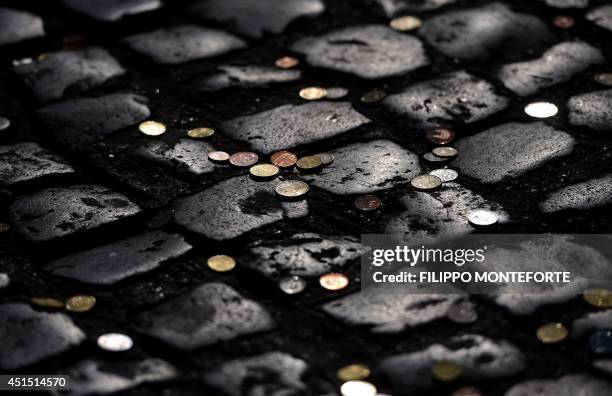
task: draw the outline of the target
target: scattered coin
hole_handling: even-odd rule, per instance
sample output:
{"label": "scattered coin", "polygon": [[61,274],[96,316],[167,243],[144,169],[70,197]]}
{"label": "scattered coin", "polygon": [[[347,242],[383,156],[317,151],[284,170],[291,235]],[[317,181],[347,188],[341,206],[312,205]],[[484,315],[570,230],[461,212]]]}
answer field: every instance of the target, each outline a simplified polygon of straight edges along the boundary
{"label": "scattered coin", "polygon": [[302,170],[307,171],[311,171],[317,169],[321,167],[323,163],[320,157],[316,155],[312,155],[310,156],[306,156],[299,159],[298,160],[296,164],[299,169]]}
{"label": "scattered coin", "polygon": [[225,162],[229,160],[230,159],[230,155],[226,152],[222,151],[213,151],[208,153],[208,157],[210,161],[217,162]]}
{"label": "scattered coin", "polygon": [[429,152],[425,154],[424,153],[423,158],[424,160],[431,163],[445,163],[449,161],[449,158],[438,157],[431,152]]}
{"label": "scattered coin", "polygon": [[463,373],[463,368],[457,364],[453,362],[447,361],[440,361],[442,362],[437,362],[432,365],[431,370],[433,377],[439,381],[444,382],[451,382],[459,378]]}
{"label": "scattered coin", "polygon": [[334,291],[343,289],[348,286],[349,280],[345,275],[338,273],[330,273],[323,275],[319,278],[319,282],[321,286],[327,290]]}
{"label": "scattered coin", "polygon": [[317,100],[325,98],[327,95],[327,91],[325,88],[317,87],[309,87],[301,90],[300,89],[299,95],[302,99],[309,100]]}
{"label": "scattered coin", "polygon": [[174,216],[174,211],[171,209],[163,209],[153,216],[149,222],[148,227],[152,229],[158,229],[163,227],[168,224],[173,220]]}
{"label": "scattered coin", "polygon": [[288,180],[282,182],[278,184],[275,188],[276,193],[282,197],[289,198],[295,198],[300,197],[306,194],[309,190],[309,186],[304,182],[296,180]]}
{"label": "scattered coin", "polygon": [[459,175],[458,172],[453,169],[445,168],[439,168],[441,169],[436,169],[429,172],[429,174],[440,178],[443,183],[445,182],[449,182],[453,181],[457,179]]}
{"label": "scattered coin", "polygon": [[215,255],[208,258],[207,263],[208,267],[213,270],[217,272],[226,272],[231,270],[235,268],[236,262],[234,258],[226,255]]}
{"label": "scattered coin", "polygon": [[380,199],[373,195],[362,195],[364,196],[357,197],[354,202],[354,206],[358,209],[364,211],[372,211],[378,209],[381,205]]}
{"label": "scattered coin", "polygon": [[10,120],[4,117],[0,116],[0,130],[2,130],[6,129],[11,125]]}
{"label": "scattered coin", "polygon": [[596,82],[602,85],[607,86],[612,86],[612,73],[597,73],[594,78]]}
{"label": "scattered coin", "polygon": [[38,306],[47,308],[60,309],[64,308],[64,302],[61,301],[57,299],[44,297],[32,297],[30,300],[31,304]]}
{"label": "scattered coin", "polygon": [[436,176],[428,174],[422,174],[424,175],[419,175],[415,177],[411,180],[411,185],[415,188],[419,190],[432,190],[437,188],[441,186],[442,182],[440,178]]}
{"label": "scattered coin", "polygon": [[363,103],[370,104],[376,103],[381,101],[387,96],[386,92],[380,89],[375,89],[365,94],[360,98]]}
{"label": "scattered coin", "polygon": [[7,223],[0,223],[0,233],[3,233],[9,230],[10,229],[10,225]]}
{"label": "scattered coin", "polygon": [[341,386],[340,391],[342,396],[377,396],[377,391],[376,387],[372,384],[368,382],[359,380],[352,381],[347,381]]}
{"label": "scattered coin", "polygon": [[446,128],[439,127],[433,128],[426,131],[426,139],[435,144],[442,145],[448,144],[452,142],[455,137],[455,133],[451,130]]}
{"label": "scattered coin", "polygon": [[275,63],[276,67],[283,69],[288,69],[293,68],[299,65],[299,60],[293,57],[288,56],[284,56],[276,60]]}
{"label": "scattered coin", "polygon": [[235,166],[240,167],[249,167],[257,163],[259,159],[258,155],[252,152],[238,152],[231,155],[229,159],[230,163]]}
{"label": "scattered coin", "polygon": [[249,170],[250,173],[253,177],[265,179],[274,177],[278,175],[280,171],[279,167],[271,164],[260,164],[252,166]]}
{"label": "scattered coin", "polygon": [[600,308],[608,308],[612,307],[612,292],[608,290],[600,289],[588,289],[583,294],[583,299],[588,303],[593,306]]}
{"label": "scattered coin", "polygon": [[536,333],[537,337],[542,343],[547,344],[551,344],[558,343],[566,339],[569,333],[567,328],[561,323],[549,323],[538,328]]}
{"label": "scattered coin", "polygon": [[469,212],[467,218],[469,223],[476,227],[483,227],[490,226],[497,223],[500,217],[494,212],[487,210],[480,209]]}
{"label": "scattered coin", "polygon": [[337,378],[345,382],[347,381],[360,380],[367,378],[370,374],[370,370],[367,366],[360,364],[350,364],[341,368],[336,372]]}
{"label": "scattered coin", "polygon": [[401,32],[409,31],[417,29],[422,26],[422,20],[414,16],[402,16],[392,19],[389,24],[391,28],[397,31],[403,31]]}
{"label": "scattered coin", "polygon": [[320,153],[316,155],[320,158],[323,165],[327,165],[331,164],[334,160],[335,158],[333,154],[329,153]]}
{"label": "scattered coin", "polygon": [[537,118],[548,118],[554,116],[558,113],[558,108],[555,104],[548,102],[535,102],[527,105],[524,110],[526,114],[532,117]]}
{"label": "scattered coin", "polygon": [[607,354],[612,353],[612,330],[607,329],[597,331],[592,334],[589,339],[589,346],[592,351],[597,354]]}
{"label": "scattered coin", "polygon": [[463,324],[468,324],[476,322],[478,318],[478,315],[472,303],[466,301],[462,301],[452,305],[447,312],[447,318],[456,323]]}
{"label": "scattered coin", "polygon": [[95,306],[96,302],[95,297],[88,295],[78,295],[69,298],[65,304],[65,309],[72,312],[86,312],[90,310]]}
{"label": "scattered coin", "polygon": [[483,396],[482,392],[476,388],[470,386],[466,386],[455,390],[452,394],[452,396]]}
{"label": "scattered coin", "polygon": [[452,158],[456,156],[457,156],[458,152],[455,148],[449,147],[437,147],[433,149],[432,148],[432,153],[437,156],[439,157],[446,158]]}
{"label": "scattered coin", "polygon": [[281,290],[286,294],[292,295],[300,293],[305,290],[306,286],[306,281],[302,278],[298,276],[291,276],[284,278],[280,281],[278,285]]}
{"label": "scattered coin", "polygon": [[339,99],[343,98],[347,96],[349,91],[345,88],[339,87],[330,87],[332,88],[327,88],[327,98],[330,99]]}
{"label": "scattered coin", "polygon": [[271,163],[281,168],[287,168],[291,167],[295,165],[297,161],[297,157],[295,154],[288,151],[280,151],[272,154],[270,157]]}
{"label": "scattered coin", "polygon": [[558,28],[563,29],[568,29],[572,28],[575,24],[575,20],[573,17],[565,15],[558,15],[560,16],[556,16],[553,20],[553,24]]}
{"label": "scattered coin", "polygon": [[197,139],[209,137],[213,135],[215,131],[213,128],[205,127],[199,127],[201,128],[196,128],[192,129],[187,132],[187,135],[192,138]]}
{"label": "scattered coin", "polygon": [[160,122],[154,121],[146,121],[139,124],[139,130],[144,134],[150,136],[158,136],[164,134],[166,131],[166,126]]}
{"label": "scattered coin", "polygon": [[126,351],[132,348],[133,344],[132,338],[127,335],[119,333],[108,333],[102,335],[98,337],[97,342],[98,345],[101,349],[112,352],[121,352]]}

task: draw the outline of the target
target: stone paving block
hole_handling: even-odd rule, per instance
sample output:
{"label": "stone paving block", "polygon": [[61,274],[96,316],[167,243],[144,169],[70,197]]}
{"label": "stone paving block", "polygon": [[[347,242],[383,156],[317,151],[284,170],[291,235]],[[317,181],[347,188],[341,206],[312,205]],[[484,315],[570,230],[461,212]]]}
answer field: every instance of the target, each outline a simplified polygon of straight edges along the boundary
{"label": "stone paving block", "polygon": [[179,199],[175,202],[175,222],[191,231],[198,233],[215,240],[225,240],[234,238],[254,229],[285,219],[299,218],[308,215],[308,205],[306,201],[292,202],[281,202],[275,195],[274,188],[280,181],[262,182],[255,181],[247,176],[240,176],[225,180],[199,193]]}
{"label": "stone paving block", "polygon": [[126,16],[138,14],[160,8],[162,5],[162,0],[89,0],[85,1],[79,0],[61,0],[62,4],[73,11],[104,22],[115,22]]}
{"label": "stone paving block", "polygon": [[544,22],[532,15],[512,11],[507,5],[497,2],[476,8],[451,11],[437,15],[425,21],[423,25],[419,30],[419,34],[432,46],[447,56],[463,60],[474,61],[495,58],[507,53],[550,45],[556,41],[553,35]]}
{"label": "stone paving block", "polygon": [[508,104],[508,99],[496,93],[494,87],[488,82],[471,75],[462,70],[443,75],[437,78],[411,85],[402,92],[388,96],[382,104],[390,111],[409,118],[416,123],[422,126],[432,126],[441,123],[470,123],[482,120],[505,109]]}
{"label": "stone paving block", "polygon": [[589,4],[589,0],[541,0],[544,1],[549,6],[557,8],[584,8],[588,6]]}
{"label": "stone paving block", "polygon": [[612,31],[612,5],[604,5],[594,9],[586,14],[586,19],[592,22],[596,25],[602,28],[607,29]]}
{"label": "stone paving block", "polygon": [[578,338],[590,335],[590,333],[600,330],[607,330],[612,328],[612,309],[601,311],[588,313],[574,320],[571,329],[571,334],[573,338]]}
{"label": "stone paving block", "polygon": [[137,149],[137,154],[171,167],[186,171],[195,175],[202,175],[210,173],[217,169],[214,163],[208,159],[208,153],[216,150],[210,143],[191,139],[181,139],[171,147],[164,142],[152,142]]}
{"label": "stone paving block", "polygon": [[582,42],[564,42],[554,46],[542,54],[540,58],[530,61],[513,63],[502,67],[498,76],[505,86],[519,95],[524,96],[532,95],[541,89],[570,80],[572,76],[585,70],[594,65],[604,63],[605,59],[600,50]]}
{"label": "stone paving block", "polygon": [[487,184],[500,182],[505,178],[516,178],[538,167],[551,160],[571,153],[576,141],[568,134],[548,126],[541,122],[533,123],[517,123],[513,122],[497,126],[480,133],[465,138],[458,141],[455,146],[460,154],[452,164],[460,169],[461,174],[477,179],[481,182]]}
{"label": "stone paving block", "polygon": [[266,310],[256,302],[243,297],[231,287],[221,283],[207,283],[184,295],[164,303],[157,307],[136,316],[136,324],[138,331],[146,335],[160,340],[176,348],[183,350],[191,350],[234,339],[241,336],[269,330],[274,327],[274,322]]}
{"label": "stone paving block", "polygon": [[366,26],[351,27],[333,31],[317,37],[309,37],[296,42],[290,49],[306,56],[306,62],[312,66],[325,68],[352,74],[365,79],[376,79],[401,75],[429,64],[429,60],[419,39],[410,35],[394,31],[387,26],[379,25],[370,25]]}
{"label": "stone paving block", "polygon": [[47,313],[35,311],[28,305],[23,303],[2,303],[0,307],[0,316],[2,320],[2,326],[0,326],[0,337],[3,341],[3,350],[0,356],[0,367],[4,370],[13,370],[37,363],[43,360],[67,351],[82,342],[85,338],[85,334],[73,323],[69,317],[61,313]]}
{"label": "stone paving block", "polygon": [[246,44],[243,40],[220,30],[202,28],[192,25],[184,25],[171,28],[162,29],[127,37],[125,41],[133,50],[147,56],[159,64],[173,65],[222,55],[235,50],[245,48]]}
{"label": "stone paving block", "polygon": [[375,0],[382,8],[386,15],[391,18],[402,13],[427,11],[439,8],[445,5],[457,2],[459,0]]}
{"label": "stone paving block", "polygon": [[424,390],[433,388],[436,384],[431,372],[431,365],[436,362],[449,361],[459,364],[463,369],[463,378],[467,381],[479,383],[511,377],[515,375],[525,368],[524,354],[512,344],[503,340],[498,341],[479,335],[467,334],[454,337],[441,344],[434,344],[421,351],[393,356],[385,359],[379,364],[379,369],[392,383],[395,395],[410,395],[416,390]]}
{"label": "stone paving block", "polygon": [[334,162],[324,168],[317,174],[304,177],[317,187],[332,193],[341,195],[352,194],[364,194],[392,188],[398,185],[407,183],[421,172],[418,156],[391,141],[382,139],[363,143],[356,143],[331,151],[335,157]]}
{"label": "stone paving block", "polygon": [[612,89],[597,91],[583,94],[571,97],[567,104],[569,112],[569,120],[572,125],[581,126],[585,126],[596,130],[607,131],[612,131]]}
{"label": "stone paving block", "polygon": [[42,37],[45,35],[42,19],[38,16],[28,12],[6,7],[0,7],[0,45],[5,45],[17,43],[26,40]]}
{"label": "stone paving block", "polygon": [[14,229],[27,239],[36,242],[44,242],[78,232],[93,229],[119,220],[140,213],[141,209],[124,196],[105,187],[97,185],[77,185],[69,187],[45,189],[32,194],[19,196],[15,198],[9,209],[10,219]]}
{"label": "stone paving block", "polygon": [[254,395],[277,396],[296,395],[306,390],[306,385],[301,379],[309,367],[304,361],[282,352],[275,351],[247,358],[234,360],[224,363],[219,367],[206,372],[204,376],[204,383],[227,396],[239,396]]}
{"label": "stone paving block", "polygon": [[224,122],[221,126],[222,131],[234,139],[246,142],[254,149],[265,154],[315,142],[333,137],[367,124],[371,122],[368,118],[355,111],[349,102],[334,102],[322,101],[296,105],[284,105],[274,109]]}
{"label": "stone paving block", "polygon": [[37,111],[36,115],[43,126],[54,134],[64,143],[73,149],[84,149],[94,143],[104,139],[112,133],[134,125],[148,118],[151,113],[146,103],[147,99],[139,95],[118,93],[92,98],[84,98],[71,100],[44,107]]}
{"label": "stone paving block", "polygon": [[203,78],[199,79],[195,82],[195,89],[212,92],[227,88],[234,87],[248,88],[257,87],[264,87],[271,84],[276,84],[296,81],[301,78],[301,70],[284,70],[273,67],[252,65],[243,66],[223,65],[218,68],[219,72]]}
{"label": "stone paving block", "polygon": [[26,142],[13,145],[0,146],[0,186],[8,186],[22,182],[30,181],[50,176],[73,174],[76,171],[69,165],[65,159],[33,142]]}
{"label": "stone paving block", "polygon": [[281,34],[293,20],[304,17],[315,17],[324,12],[325,6],[322,0],[285,0],[281,2],[274,0],[234,0],[230,1],[220,0],[204,0],[196,3],[188,9],[188,14],[205,20],[211,19],[221,23],[242,35],[252,38],[261,38],[266,33]]}
{"label": "stone paving block", "polygon": [[592,396],[606,396],[612,393],[612,384],[588,375],[580,374],[570,374],[559,378],[547,379],[531,380],[515,385],[504,394],[504,396],[525,396],[529,395],[548,396],[573,396],[581,394]]}
{"label": "stone paving block", "polygon": [[105,50],[98,47],[91,47],[76,51],[64,51],[49,53],[44,59],[15,66],[14,71],[19,77],[31,90],[35,98],[43,103],[62,98],[67,90],[74,89],[82,92],[102,84],[112,78],[123,74],[126,70]]}
{"label": "stone paving block", "polygon": [[606,206],[612,203],[612,175],[604,175],[604,176],[564,187],[550,193],[546,197],[539,206],[543,212],[548,213],[571,209],[576,210],[584,210]]}
{"label": "stone paving block", "polygon": [[83,283],[103,285],[110,285],[130,277],[149,272],[159,267],[166,262],[181,256],[191,250],[192,246],[185,241],[183,237],[177,234],[170,234],[160,231],[154,231],[103,246],[73,254],[54,261],[45,266],[45,270],[56,275],[76,280]]}

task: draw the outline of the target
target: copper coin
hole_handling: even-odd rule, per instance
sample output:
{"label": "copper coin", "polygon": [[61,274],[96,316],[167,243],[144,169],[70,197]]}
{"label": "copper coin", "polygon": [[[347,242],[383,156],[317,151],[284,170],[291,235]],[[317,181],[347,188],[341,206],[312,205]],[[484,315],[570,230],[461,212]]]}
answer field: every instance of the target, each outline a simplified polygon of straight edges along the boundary
{"label": "copper coin", "polygon": [[452,396],[483,396],[482,392],[476,388],[470,386],[466,386],[455,390],[452,394]]}
{"label": "copper coin", "polygon": [[321,286],[327,290],[334,291],[343,289],[348,286],[349,280],[345,275],[338,273],[330,273],[323,275],[319,278],[319,282]]}
{"label": "copper coin", "polygon": [[458,152],[459,151],[454,148],[450,147],[434,147],[436,148],[432,149],[432,153],[437,156],[443,158],[451,158],[457,156]]}
{"label": "copper coin", "polygon": [[364,195],[355,199],[354,204],[357,209],[364,211],[370,211],[378,209],[381,205],[380,199],[375,196],[371,195]]}
{"label": "copper coin", "polygon": [[230,159],[230,155],[226,152],[222,151],[212,151],[214,152],[209,152],[208,155],[209,160],[213,161],[214,162],[224,162],[229,160]]}
{"label": "copper coin", "polygon": [[281,168],[287,168],[291,167],[295,165],[297,161],[297,157],[295,154],[288,151],[281,151],[273,153],[270,157],[270,161],[275,165]]}
{"label": "copper coin", "polygon": [[455,134],[452,130],[445,128],[440,127],[431,129],[426,132],[426,138],[431,142],[435,144],[442,145],[448,144],[452,142],[455,138]]}
{"label": "copper coin", "polygon": [[361,100],[363,103],[370,104],[376,103],[381,101],[387,96],[386,92],[380,89],[374,89],[361,97]]}
{"label": "copper coin", "polygon": [[461,301],[463,302],[456,303],[451,306],[447,312],[447,318],[456,323],[463,324],[468,324],[476,322],[478,318],[478,315],[475,309],[473,304],[465,301]]}
{"label": "copper coin", "polygon": [[559,15],[554,18],[553,23],[555,26],[561,29],[567,29],[572,28],[575,24],[575,20],[573,17],[564,15]]}
{"label": "copper coin", "polygon": [[283,69],[288,69],[293,68],[299,65],[299,60],[295,58],[289,56],[285,56],[276,60],[275,63],[276,67]]}
{"label": "copper coin", "polygon": [[256,153],[250,152],[238,152],[231,155],[229,159],[230,163],[235,166],[240,167],[249,167],[257,163],[259,158]]}

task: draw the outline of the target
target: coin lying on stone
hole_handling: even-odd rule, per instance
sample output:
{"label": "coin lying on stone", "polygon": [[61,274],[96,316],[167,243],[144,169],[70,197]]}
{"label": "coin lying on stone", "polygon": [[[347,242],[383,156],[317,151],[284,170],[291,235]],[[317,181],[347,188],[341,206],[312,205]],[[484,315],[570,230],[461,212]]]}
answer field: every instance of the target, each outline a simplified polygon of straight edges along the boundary
{"label": "coin lying on stone", "polygon": [[77,295],[69,298],[65,303],[65,309],[71,312],[86,312],[92,309],[96,304],[96,298],[90,295]]}
{"label": "coin lying on stone", "polygon": [[333,154],[329,153],[320,153],[316,155],[320,158],[323,165],[327,165],[331,164],[334,160],[335,158]]}
{"label": "coin lying on stone", "polygon": [[451,159],[449,158],[445,158],[436,156],[431,152],[429,152],[423,155],[423,159],[428,162],[434,164],[438,163],[439,164],[446,163]]}
{"label": "coin lying on stone", "polygon": [[558,28],[563,29],[568,29],[572,28],[575,24],[575,20],[576,19],[571,16],[563,15],[558,15],[560,16],[556,16],[553,20],[553,24]]}
{"label": "coin lying on stone", "polygon": [[259,159],[257,154],[250,152],[238,152],[231,155],[229,159],[230,163],[235,166],[240,167],[249,167],[257,163]]}
{"label": "coin lying on stone", "polygon": [[54,298],[42,297],[32,297],[30,300],[31,304],[41,307],[47,308],[60,309],[64,308],[64,302]]}
{"label": "coin lying on stone", "polygon": [[319,282],[321,286],[327,290],[334,291],[340,290],[346,288],[349,282],[348,278],[344,275],[339,273],[330,273],[322,275],[319,279]]}
{"label": "coin lying on stone", "polygon": [[366,104],[370,104],[377,103],[383,100],[387,96],[386,92],[380,89],[375,89],[365,94],[361,97],[361,102],[365,103]]}
{"label": "coin lying on stone", "polygon": [[301,90],[300,89],[299,95],[302,99],[309,100],[319,100],[325,98],[327,95],[327,91],[325,88],[319,87],[309,87]]}
{"label": "coin lying on stone", "polygon": [[166,126],[162,123],[155,121],[146,121],[139,124],[139,130],[144,134],[148,136],[158,136],[164,134],[166,131]]}
{"label": "coin lying on stone", "polygon": [[281,290],[286,294],[292,295],[300,293],[305,290],[306,286],[306,281],[302,278],[298,276],[289,276],[281,279],[278,285]]}
{"label": "coin lying on stone", "polygon": [[458,152],[455,148],[449,147],[435,147],[432,151],[433,154],[439,157],[446,158],[452,158],[456,156],[457,156]]}
{"label": "coin lying on stone", "polygon": [[278,175],[280,170],[277,166],[270,164],[260,164],[252,166],[249,170],[250,174],[255,178],[268,179],[274,177]]}
{"label": "coin lying on stone", "polygon": [[276,60],[275,63],[276,67],[283,69],[290,69],[295,67],[299,64],[299,60],[293,57],[288,56],[284,56]]}
{"label": "coin lying on stone", "polygon": [[343,384],[340,389],[341,396],[377,396],[377,391],[376,387],[372,384],[368,382],[359,380],[355,380],[351,381],[348,381]]}
{"label": "coin lying on stone", "polygon": [[555,104],[548,102],[535,102],[527,105],[524,109],[525,113],[530,116],[536,118],[547,118],[555,116],[558,112],[558,108]]}
{"label": "coin lying on stone", "polygon": [[299,169],[305,171],[312,171],[317,169],[321,167],[323,163],[320,157],[315,155],[308,156],[302,157],[298,159],[296,164]]}
{"label": "coin lying on stone", "polygon": [[133,344],[132,338],[127,335],[119,333],[108,333],[102,335],[97,338],[97,343],[100,348],[107,351],[112,352],[121,352],[126,351],[132,348]]}
{"label": "coin lying on stone", "polygon": [[389,24],[391,28],[397,31],[409,31],[417,29],[422,26],[422,20],[414,16],[402,16],[392,19]]}
{"label": "coin lying on stone", "polygon": [[549,344],[558,343],[564,341],[567,337],[569,333],[568,329],[561,323],[550,323],[539,327],[536,333],[537,337],[542,343]]}
{"label": "coin lying on stone", "polygon": [[470,224],[476,227],[484,227],[493,225],[497,223],[500,217],[494,212],[488,210],[480,209],[479,210],[475,210],[468,213],[467,219]]}
{"label": "coin lying on stone", "polygon": [[448,361],[440,361],[442,362],[437,362],[432,365],[431,370],[433,377],[439,381],[444,382],[450,382],[456,380],[463,375],[463,368],[456,363]]}
{"label": "coin lying on stone", "polygon": [[228,161],[231,157],[230,156],[227,152],[221,151],[213,151],[208,153],[208,157],[210,161],[217,162],[224,162]]}
{"label": "coin lying on stone", "polygon": [[336,374],[337,378],[343,381],[361,380],[367,378],[370,374],[370,369],[366,366],[362,364],[349,364],[337,370]]}
{"label": "coin lying on stone", "polygon": [[209,137],[213,135],[215,131],[213,128],[205,127],[202,127],[198,128],[190,129],[187,133],[188,136],[192,138],[197,139]]}
{"label": "coin lying on stone", "polygon": [[445,168],[439,168],[441,169],[436,169],[429,172],[429,174],[440,178],[443,183],[448,182],[454,181],[459,177],[458,172],[453,169]]}
{"label": "coin lying on stone", "polygon": [[279,183],[275,188],[275,190],[278,195],[285,198],[297,198],[302,196],[306,194],[309,190],[309,186],[304,182],[296,180],[289,180]]}
{"label": "coin lying on stone", "polygon": [[295,154],[288,151],[281,151],[273,153],[270,157],[270,161],[275,165],[281,168],[287,168],[291,167],[295,165],[297,161],[297,157]]}
{"label": "coin lying on stone", "polygon": [[450,144],[455,138],[455,132],[447,128],[439,127],[435,127],[437,128],[432,128],[426,131],[426,138],[432,143],[440,145]]}
{"label": "coin lying on stone", "polygon": [[465,301],[461,301],[450,306],[447,312],[447,318],[456,323],[463,324],[468,324],[476,322],[478,318],[478,315],[472,303]]}
{"label": "coin lying on stone", "polygon": [[340,99],[345,97],[348,95],[348,91],[346,88],[340,87],[330,87],[332,88],[327,88],[327,96],[325,96],[329,99]]}
{"label": "coin lying on stone", "polygon": [[362,195],[364,196],[357,197],[354,202],[354,206],[358,209],[364,211],[372,211],[378,209],[381,205],[380,199],[373,195]]}
{"label": "coin lying on stone", "polygon": [[208,258],[207,263],[208,267],[213,270],[217,272],[226,272],[231,270],[235,268],[236,262],[234,258],[230,256],[224,255],[215,255]]}
{"label": "coin lying on stone", "polygon": [[424,175],[419,175],[415,177],[411,180],[411,185],[415,188],[419,190],[432,190],[437,188],[441,186],[442,182],[440,178],[436,176],[428,174],[422,174]]}
{"label": "coin lying on stone", "polygon": [[583,298],[586,302],[595,307],[602,308],[608,308],[612,307],[612,292],[608,290],[602,289],[590,289],[583,292]]}

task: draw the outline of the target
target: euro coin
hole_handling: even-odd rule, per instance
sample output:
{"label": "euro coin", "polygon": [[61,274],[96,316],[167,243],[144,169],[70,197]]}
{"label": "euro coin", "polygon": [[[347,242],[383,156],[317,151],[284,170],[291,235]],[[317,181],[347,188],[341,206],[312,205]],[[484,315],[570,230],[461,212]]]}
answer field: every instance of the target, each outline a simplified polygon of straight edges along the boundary
{"label": "euro coin", "polygon": [[344,275],[339,273],[330,273],[323,275],[319,278],[319,282],[321,286],[327,290],[334,291],[341,290],[347,287],[349,282],[348,278]]}
{"label": "euro coin", "polygon": [[139,124],[139,130],[144,134],[148,136],[158,136],[164,134],[166,131],[166,126],[162,123],[155,121],[146,121]]}
{"label": "euro coin", "polygon": [[411,185],[415,188],[419,190],[432,190],[437,188],[441,186],[442,182],[439,177],[427,174],[422,175],[415,176],[411,181]]}
{"label": "euro coin", "polygon": [[238,152],[231,155],[229,159],[230,163],[235,166],[240,167],[249,167],[257,163],[259,159],[256,153],[250,152]]}
{"label": "euro coin", "polygon": [[309,87],[301,90],[300,89],[299,96],[303,99],[311,101],[314,100],[319,100],[325,98],[327,95],[327,91],[325,88],[317,87]]}
{"label": "euro coin", "polygon": [[69,298],[65,304],[65,309],[71,312],[86,312],[92,309],[96,304],[96,298],[92,296],[88,295],[78,295]]}
{"label": "euro coin", "polygon": [[561,342],[565,340],[568,336],[569,332],[567,328],[561,323],[550,323],[539,327],[536,332],[537,337],[542,343],[547,344],[552,344]]}
{"label": "euro coin", "polygon": [[250,174],[254,177],[259,178],[271,178],[277,175],[280,171],[278,167],[274,165],[270,164],[259,164],[252,166],[249,170]]}
{"label": "euro coin", "polygon": [[402,32],[415,30],[422,26],[422,20],[414,16],[403,16],[392,19],[389,24],[391,28],[397,31],[402,31]]}
{"label": "euro coin", "polygon": [[195,128],[188,131],[187,134],[190,137],[195,139],[199,139],[208,137],[212,136],[215,132],[213,128],[203,127],[199,127],[201,128]]}
{"label": "euro coin", "polygon": [[226,272],[231,270],[235,268],[236,262],[234,258],[226,255],[215,255],[208,258],[207,263],[208,267],[213,270],[217,272]]}
{"label": "euro coin", "polygon": [[370,374],[370,370],[367,366],[360,364],[350,364],[339,369],[336,373],[337,378],[343,381],[361,380],[367,378]]}
{"label": "euro coin", "polygon": [[302,170],[307,171],[311,171],[317,169],[321,167],[323,163],[320,157],[315,155],[311,155],[313,156],[306,156],[298,159],[296,164],[299,169]]}
{"label": "euro coin", "polygon": [[305,182],[294,180],[288,180],[280,183],[275,187],[275,191],[279,196],[287,198],[295,198],[300,197],[306,194],[309,190],[309,186]]}
{"label": "euro coin", "polygon": [[295,154],[288,151],[280,151],[272,154],[270,157],[271,163],[281,168],[287,168],[291,167],[295,165],[297,161],[297,157]]}

